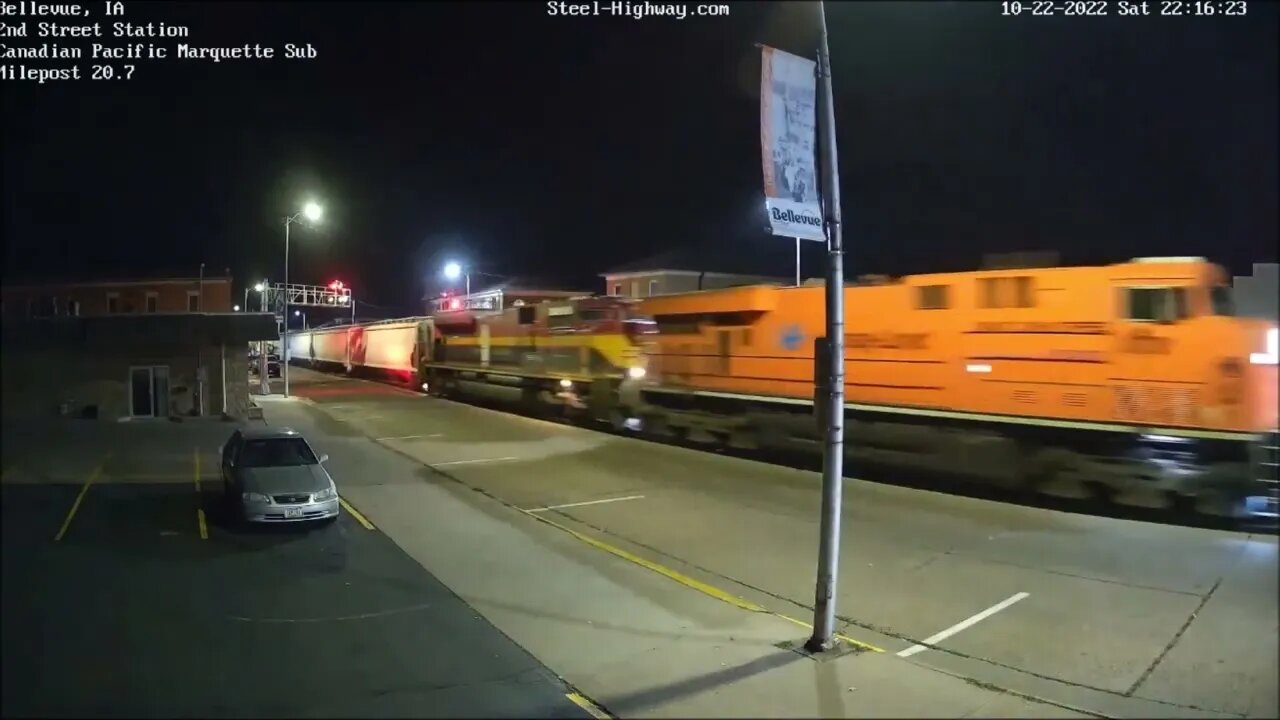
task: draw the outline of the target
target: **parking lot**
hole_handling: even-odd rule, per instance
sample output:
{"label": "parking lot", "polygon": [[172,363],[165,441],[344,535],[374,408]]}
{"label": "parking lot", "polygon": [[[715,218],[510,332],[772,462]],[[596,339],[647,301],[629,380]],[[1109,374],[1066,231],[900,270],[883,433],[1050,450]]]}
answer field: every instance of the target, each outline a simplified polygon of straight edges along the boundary
{"label": "parking lot", "polygon": [[569,698],[571,689],[436,580],[348,504],[336,523],[316,527],[292,525],[249,530],[227,522],[217,450],[235,426],[224,422],[101,423],[76,421],[5,427],[2,465],[4,716],[203,717],[251,716],[474,717],[591,717]]}

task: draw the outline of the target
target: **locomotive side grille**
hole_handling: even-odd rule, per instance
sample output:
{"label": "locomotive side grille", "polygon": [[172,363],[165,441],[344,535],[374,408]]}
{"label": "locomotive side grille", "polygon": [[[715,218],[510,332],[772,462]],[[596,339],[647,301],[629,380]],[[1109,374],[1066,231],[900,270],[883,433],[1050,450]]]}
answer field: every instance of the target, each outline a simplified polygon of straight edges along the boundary
{"label": "locomotive side grille", "polygon": [[1013,392],[1013,399],[1017,402],[1028,404],[1033,404],[1039,401],[1038,395],[1035,391],[1025,390],[1018,390]]}
{"label": "locomotive side grille", "polygon": [[1064,393],[1062,397],[1063,402],[1068,406],[1073,407],[1085,407],[1087,404],[1087,396],[1082,393]]}

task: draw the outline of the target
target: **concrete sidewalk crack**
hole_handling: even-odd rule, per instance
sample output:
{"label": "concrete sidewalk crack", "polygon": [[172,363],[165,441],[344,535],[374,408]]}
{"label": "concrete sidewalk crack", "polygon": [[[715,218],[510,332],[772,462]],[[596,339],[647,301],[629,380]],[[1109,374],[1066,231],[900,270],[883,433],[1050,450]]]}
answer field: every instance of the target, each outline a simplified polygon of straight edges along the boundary
{"label": "concrete sidewalk crack", "polygon": [[1210,599],[1221,585],[1223,578],[1219,577],[1210,590],[1203,597],[1196,607],[1189,615],[1187,619],[1153,661],[1142,674],[1124,694],[1125,697],[1132,697],[1137,690],[1149,677],[1190,627]]}

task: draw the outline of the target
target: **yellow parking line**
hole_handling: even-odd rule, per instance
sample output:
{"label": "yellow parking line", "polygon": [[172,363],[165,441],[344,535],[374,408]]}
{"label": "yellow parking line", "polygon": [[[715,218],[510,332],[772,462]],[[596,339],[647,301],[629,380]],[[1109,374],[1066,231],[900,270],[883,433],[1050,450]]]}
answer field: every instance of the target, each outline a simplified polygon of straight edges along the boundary
{"label": "yellow parking line", "polygon": [[363,515],[347,502],[346,499],[340,496],[339,501],[342,507],[358,521],[366,530],[374,530],[375,528],[373,524]]}
{"label": "yellow parking line", "polygon": [[200,538],[203,540],[208,540],[208,531],[205,514],[203,508],[197,508],[197,518]]}
{"label": "yellow parking line", "polygon": [[54,541],[58,542],[64,537],[90,486],[100,475],[111,456],[109,451],[101,462],[94,469],[86,480],[69,511],[59,531],[55,536]]}
{"label": "yellow parking line", "polygon": [[[839,633],[835,633],[834,637],[841,641],[867,651],[881,653],[885,652],[885,650],[877,646],[857,640]],[[810,630],[813,630],[813,624],[778,613],[773,613],[778,617],[785,620]]]}
{"label": "yellow parking line", "polygon": [[598,720],[612,720],[612,716],[602,709],[589,699],[577,692],[573,692],[565,695],[569,700],[583,709]]}

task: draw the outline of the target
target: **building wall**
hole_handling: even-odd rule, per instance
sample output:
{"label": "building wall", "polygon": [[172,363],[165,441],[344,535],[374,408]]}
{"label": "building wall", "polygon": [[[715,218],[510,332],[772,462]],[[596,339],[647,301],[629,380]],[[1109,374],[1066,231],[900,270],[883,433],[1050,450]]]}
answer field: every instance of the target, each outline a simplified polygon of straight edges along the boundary
{"label": "building wall", "polygon": [[[605,276],[606,286],[606,294],[625,297],[640,298],[656,295],[662,295],[761,283],[787,283],[785,279],[763,276],[708,273],[701,276],[701,283],[698,273],[676,273],[658,271],[651,273],[629,273]],[[656,283],[651,291],[651,282]]]}
{"label": "building wall", "polygon": [[[86,353],[50,347],[27,349],[10,345],[3,356],[3,414],[6,421],[59,414],[61,404],[68,403],[71,414],[78,416],[86,406],[97,406],[99,420],[111,421],[130,415],[130,367],[157,365],[168,367],[170,392],[168,403],[170,416],[198,416],[197,367],[202,359],[207,369],[204,415],[219,415],[222,410],[222,367],[220,346],[179,347],[159,341],[147,345]],[[247,348],[238,345],[226,348],[227,412],[234,417],[245,418],[249,405]]]}
{"label": "building wall", "polygon": [[233,304],[231,278],[204,278],[203,284],[198,278],[129,282],[110,282],[75,284],[5,287],[3,291],[3,315],[7,320],[39,316],[65,316],[69,314],[70,301],[78,302],[78,314],[85,317],[108,314],[108,298],[114,293],[118,298],[117,313],[139,313],[147,311],[147,297],[150,292],[156,295],[156,313],[183,313],[189,311],[189,295],[193,293],[200,299],[202,312],[231,312]]}
{"label": "building wall", "polygon": [[1237,310],[1240,315],[1277,321],[1280,317],[1280,265],[1273,263],[1266,264],[1258,263],[1253,266],[1252,275],[1233,277],[1233,287]]}

